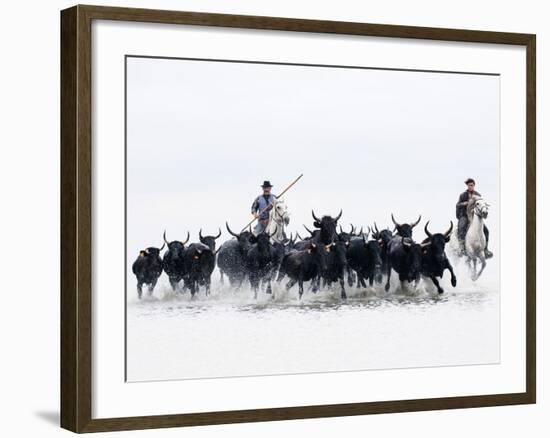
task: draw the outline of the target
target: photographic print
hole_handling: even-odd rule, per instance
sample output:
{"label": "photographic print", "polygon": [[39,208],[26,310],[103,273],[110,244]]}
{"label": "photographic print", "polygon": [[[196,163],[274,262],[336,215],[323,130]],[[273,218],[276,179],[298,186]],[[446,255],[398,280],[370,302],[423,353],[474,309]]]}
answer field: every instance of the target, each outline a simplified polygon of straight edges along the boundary
{"label": "photographic print", "polygon": [[499,74],[384,69],[342,65],[308,65],[230,60],[126,56],[126,380],[130,382],[493,364],[500,361],[499,283],[500,251],[499,181],[500,83]]}

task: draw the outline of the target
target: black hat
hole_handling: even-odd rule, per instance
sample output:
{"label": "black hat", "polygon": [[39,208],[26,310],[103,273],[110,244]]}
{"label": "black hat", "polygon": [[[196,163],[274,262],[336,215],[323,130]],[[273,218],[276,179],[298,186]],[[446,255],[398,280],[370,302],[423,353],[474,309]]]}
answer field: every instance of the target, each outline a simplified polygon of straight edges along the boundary
{"label": "black hat", "polygon": [[262,185],[261,187],[264,188],[268,188],[269,186],[269,188],[273,187],[270,182],[269,180],[265,180]]}
{"label": "black hat", "polygon": [[475,186],[475,180],[473,178],[469,178],[465,180],[465,184],[473,183]]}

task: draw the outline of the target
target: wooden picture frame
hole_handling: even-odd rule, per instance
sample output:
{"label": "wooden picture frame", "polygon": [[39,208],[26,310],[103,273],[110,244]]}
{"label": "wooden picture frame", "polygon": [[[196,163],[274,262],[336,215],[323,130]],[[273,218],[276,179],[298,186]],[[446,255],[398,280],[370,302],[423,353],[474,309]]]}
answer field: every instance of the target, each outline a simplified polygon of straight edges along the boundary
{"label": "wooden picture frame", "polygon": [[[61,426],[75,432],[89,432],[280,420],[479,407],[535,403],[536,397],[536,154],[535,98],[536,84],[535,74],[536,35],[526,34],[358,23],[266,17],[89,6],[75,6],[61,12]],[[526,135],[525,142],[527,167],[526,256],[526,392],[519,393],[311,406],[119,418],[92,419],[92,277],[91,266],[92,230],[91,81],[91,26],[93,20],[108,20],[303,32],[498,44],[525,46],[526,50]]]}

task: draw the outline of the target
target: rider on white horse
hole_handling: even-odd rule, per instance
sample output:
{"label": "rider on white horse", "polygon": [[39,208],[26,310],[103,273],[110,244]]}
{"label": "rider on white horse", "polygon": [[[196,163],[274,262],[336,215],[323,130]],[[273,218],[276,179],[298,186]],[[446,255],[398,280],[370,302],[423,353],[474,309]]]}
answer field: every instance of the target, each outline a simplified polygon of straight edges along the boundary
{"label": "rider on white horse", "polygon": [[[457,234],[461,254],[464,255],[466,251],[465,246],[465,240],[469,225],[469,220],[467,211],[467,207],[472,197],[476,196],[481,198],[481,194],[475,190],[475,181],[473,178],[469,178],[464,182],[467,186],[467,190],[460,194],[456,207],[456,218],[458,219]],[[485,258],[490,258],[494,255],[492,253],[488,248],[489,236],[489,229],[484,225],[483,230],[486,242],[485,253]]]}
{"label": "rider on white horse", "polygon": [[255,199],[251,207],[251,214],[258,219],[257,223],[253,230],[254,235],[258,235],[264,232],[269,223],[270,211],[277,196],[271,193],[272,186],[269,180],[265,180],[262,185],[263,193]]}

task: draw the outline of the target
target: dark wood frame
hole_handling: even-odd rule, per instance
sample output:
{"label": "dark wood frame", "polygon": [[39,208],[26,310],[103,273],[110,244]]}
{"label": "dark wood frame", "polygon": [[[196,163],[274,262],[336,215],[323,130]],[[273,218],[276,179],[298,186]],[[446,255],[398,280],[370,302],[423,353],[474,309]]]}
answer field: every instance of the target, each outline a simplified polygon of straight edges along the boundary
{"label": "dark wood frame", "polygon": [[[536,78],[535,73],[536,35],[526,34],[341,22],[250,16],[105,7],[80,5],[61,11],[61,426],[75,432],[87,432],[297,419],[371,414],[536,403],[536,149],[535,144]],[[92,368],[91,249],[92,245],[91,200],[92,157],[91,150],[91,20],[112,20],[306,32],[517,45],[526,47],[526,104],[527,202],[526,221],[526,298],[527,308],[526,331],[526,392],[520,393],[310,406],[119,418],[92,419]]]}

